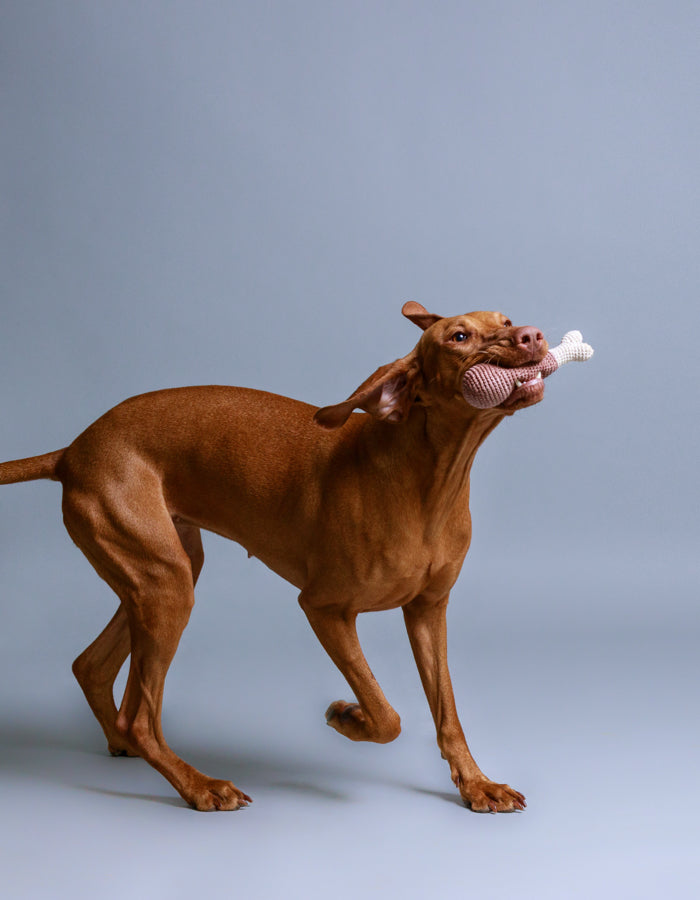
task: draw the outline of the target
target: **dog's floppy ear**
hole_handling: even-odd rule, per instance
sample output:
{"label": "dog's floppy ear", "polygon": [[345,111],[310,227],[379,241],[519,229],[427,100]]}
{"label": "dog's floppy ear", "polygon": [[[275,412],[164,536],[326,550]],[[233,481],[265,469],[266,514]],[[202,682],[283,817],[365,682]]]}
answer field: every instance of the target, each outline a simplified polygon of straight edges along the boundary
{"label": "dog's floppy ear", "polygon": [[379,419],[395,424],[402,422],[407,416],[416,394],[420,373],[414,350],[407,356],[381,367],[362,384],[357,389],[348,399],[338,404],[319,409],[314,416],[314,421],[326,429],[333,429],[342,426],[355,408],[362,409]]}
{"label": "dog's floppy ear", "polygon": [[431,314],[420,304],[414,301],[407,301],[402,308],[402,313],[424,331],[433,324],[444,317],[435,314]]}

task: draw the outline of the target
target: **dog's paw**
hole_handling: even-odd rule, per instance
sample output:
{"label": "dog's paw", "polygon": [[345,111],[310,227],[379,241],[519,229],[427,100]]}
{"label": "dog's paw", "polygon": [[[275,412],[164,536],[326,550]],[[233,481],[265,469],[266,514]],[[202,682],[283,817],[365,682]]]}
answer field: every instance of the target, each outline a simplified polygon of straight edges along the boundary
{"label": "dog's paw", "polygon": [[232,811],[247,807],[252,802],[252,798],[240,790],[230,781],[205,778],[197,787],[182,795],[192,808],[201,811]]}
{"label": "dog's paw", "polygon": [[344,701],[334,701],[325,712],[326,723],[339,733],[351,740],[358,741],[369,741],[379,743],[387,743],[394,740],[399,734],[401,729],[399,716],[391,707],[387,707],[384,714],[380,719],[373,723],[367,721],[358,703],[348,703]]}
{"label": "dog's paw", "polygon": [[366,724],[364,716],[358,703],[349,703],[341,700],[331,703],[325,713],[326,724],[345,736],[354,740],[363,740]]}
{"label": "dog's paw", "polygon": [[458,776],[454,781],[466,805],[474,812],[490,813],[522,811],[527,805],[523,794],[513,789],[508,784],[499,784],[492,782],[486,778],[473,779],[468,781],[462,781]]}

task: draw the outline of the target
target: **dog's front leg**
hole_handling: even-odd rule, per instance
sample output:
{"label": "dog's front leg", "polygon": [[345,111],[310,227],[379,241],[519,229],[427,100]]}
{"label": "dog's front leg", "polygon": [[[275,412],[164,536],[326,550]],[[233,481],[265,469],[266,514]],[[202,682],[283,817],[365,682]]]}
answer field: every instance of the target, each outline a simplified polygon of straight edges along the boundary
{"label": "dog's front leg", "polygon": [[451,776],[466,804],[473,810],[483,812],[501,812],[523,809],[526,804],[524,796],[507,785],[493,783],[481,771],[471,755],[457,713],[447,661],[446,616],[448,597],[437,602],[427,600],[419,596],[402,608],[409,638],[421,679],[436,726],[438,746],[450,766]]}
{"label": "dog's front leg", "polygon": [[356,631],[356,614],[347,612],[338,606],[320,606],[310,597],[302,593],[299,601],[317,637],[345,678],[355,695],[357,702],[337,701],[331,704],[326,712],[327,724],[351,740],[387,743],[395,739],[400,732],[400,717],[387,701],[372,672],[363,654]]}

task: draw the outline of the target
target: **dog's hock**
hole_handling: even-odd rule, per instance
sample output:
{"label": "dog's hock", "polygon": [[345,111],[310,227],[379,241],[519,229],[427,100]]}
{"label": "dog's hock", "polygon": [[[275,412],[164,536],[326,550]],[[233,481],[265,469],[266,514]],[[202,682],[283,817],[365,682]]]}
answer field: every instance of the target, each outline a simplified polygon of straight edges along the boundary
{"label": "dog's hock", "polygon": [[566,333],[558,346],[551,349],[540,363],[507,369],[488,363],[482,363],[471,367],[466,373],[463,380],[463,395],[469,404],[480,409],[492,408],[504,402],[516,388],[532,380],[547,377],[564,364],[574,361],[587,361],[595,352],[590,345],[583,342],[581,332],[575,330]]}

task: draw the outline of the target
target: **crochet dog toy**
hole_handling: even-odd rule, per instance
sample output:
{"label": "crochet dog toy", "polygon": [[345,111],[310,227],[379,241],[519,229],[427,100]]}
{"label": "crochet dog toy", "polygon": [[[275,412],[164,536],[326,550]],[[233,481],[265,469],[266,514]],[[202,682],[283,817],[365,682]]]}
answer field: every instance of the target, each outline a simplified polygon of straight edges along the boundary
{"label": "crochet dog toy", "polygon": [[547,377],[564,364],[573,361],[586,361],[595,353],[591,346],[583,342],[580,331],[571,331],[565,334],[560,345],[550,350],[541,362],[514,368],[503,368],[493,364],[485,363],[475,365],[467,371],[463,380],[463,394],[469,404],[480,409],[492,408],[504,402],[515,389]]}

